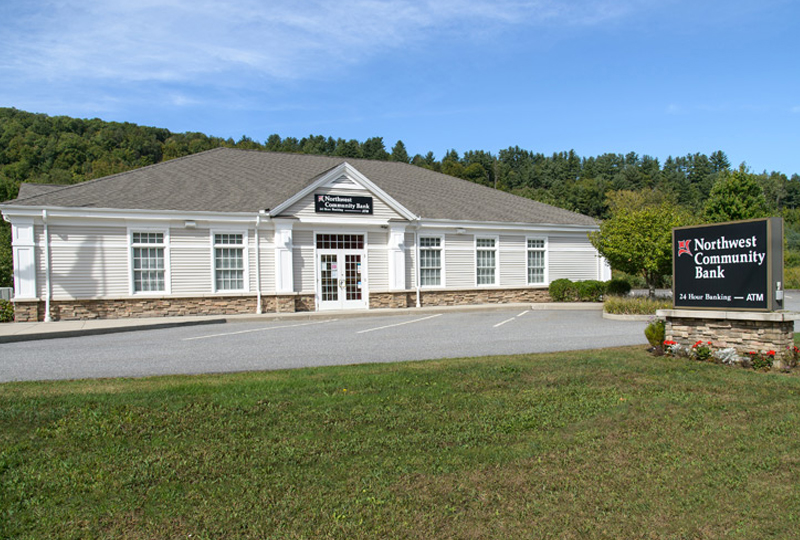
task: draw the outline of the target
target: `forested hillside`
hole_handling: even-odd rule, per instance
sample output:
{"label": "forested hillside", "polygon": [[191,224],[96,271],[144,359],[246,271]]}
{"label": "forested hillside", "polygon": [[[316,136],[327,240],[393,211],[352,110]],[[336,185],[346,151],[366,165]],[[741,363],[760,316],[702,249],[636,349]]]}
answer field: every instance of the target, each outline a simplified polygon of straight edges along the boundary
{"label": "forested hillside", "polygon": [[[431,152],[409,156],[403,142],[399,140],[389,151],[380,136],[361,141],[313,135],[299,139],[273,134],[262,143],[245,136],[237,141],[196,133],[173,133],[166,129],[122,123],[29,113],[12,108],[0,108],[0,201],[15,198],[21,182],[70,184],[108,175],[222,146],[250,149],[401,161],[428,168],[602,219],[610,216],[610,195],[622,191],[640,192],[649,200],[669,201],[699,216],[703,213],[715,182],[732,169],[727,156],[719,149],[709,155],[698,153],[668,158],[661,162],[656,158],[634,153],[580,157],[573,150],[547,155],[516,147],[501,150],[495,154],[482,150],[471,150],[461,154],[451,149],[440,160]],[[793,174],[791,178],[780,172],[745,172],[760,187],[765,203],[762,213],[785,216],[790,249],[800,248],[800,176]],[[5,223],[0,230],[0,286],[9,286],[11,277],[9,226]]]}

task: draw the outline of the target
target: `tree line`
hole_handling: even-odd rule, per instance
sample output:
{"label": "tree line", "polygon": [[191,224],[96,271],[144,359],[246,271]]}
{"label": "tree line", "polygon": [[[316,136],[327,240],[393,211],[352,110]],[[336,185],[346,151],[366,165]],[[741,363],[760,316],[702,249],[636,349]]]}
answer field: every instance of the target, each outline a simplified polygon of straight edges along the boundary
{"label": "tree line", "polygon": [[[301,139],[272,134],[262,143],[243,135],[239,140],[221,138],[194,132],[174,133],[166,129],[133,124],[32,113],[12,108],[0,108],[0,201],[14,199],[22,182],[70,184],[101,177],[220,147],[286,152],[404,162],[585,214],[601,220],[613,216],[613,195],[620,192],[644,193],[677,206],[694,215],[702,214],[714,186],[724,176],[735,171],[724,152],[717,150],[708,155],[701,153],[667,157],[663,162],[649,155],[608,153],[593,157],[581,157],[572,150],[547,155],[513,146],[495,153],[482,150],[448,151],[439,159],[431,152],[410,156],[403,142],[399,140],[388,150],[382,137],[372,137],[362,141],[313,135]],[[745,171],[763,195],[766,213],[787,217],[787,236],[797,239],[789,244],[800,251],[800,176],[766,171],[759,173]],[[9,231],[6,223],[0,232],[0,286],[10,285]]]}

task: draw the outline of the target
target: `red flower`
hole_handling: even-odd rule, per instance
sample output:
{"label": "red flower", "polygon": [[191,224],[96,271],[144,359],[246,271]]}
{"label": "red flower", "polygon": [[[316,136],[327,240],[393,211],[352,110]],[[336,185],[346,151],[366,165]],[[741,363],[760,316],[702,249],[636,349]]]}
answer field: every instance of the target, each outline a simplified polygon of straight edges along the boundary
{"label": "red flower", "polygon": [[773,350],[769,350],[767,353],[768,356],[775,356],[776,352]]}

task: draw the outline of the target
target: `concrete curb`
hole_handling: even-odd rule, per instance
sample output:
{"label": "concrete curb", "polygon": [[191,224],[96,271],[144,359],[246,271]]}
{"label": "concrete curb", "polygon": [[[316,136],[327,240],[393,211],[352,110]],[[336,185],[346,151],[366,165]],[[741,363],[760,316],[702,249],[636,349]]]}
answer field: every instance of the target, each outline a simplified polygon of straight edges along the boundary
{"label": "concrete curb", "polygon": [[[158,323],[144,323],[140,325],[111,326],[105,327],[87,328],[67,330],[45,331],[6,335],[0,335],[0,344],[27,341],[99,335],[128,332],[171,328],[185,326],[192,326],[218,324],[223,324],[227,322],[225,319],[210,319],[208,320],[173,321]],[[59,324],[57,323],[45,323],[48,324]]]}
{"label": "concrete curb", "polygon": [[604,319],[624,321],[649,321],[655,317],[655,315],[635,315],[613,314],[603,312],[602,316]]}

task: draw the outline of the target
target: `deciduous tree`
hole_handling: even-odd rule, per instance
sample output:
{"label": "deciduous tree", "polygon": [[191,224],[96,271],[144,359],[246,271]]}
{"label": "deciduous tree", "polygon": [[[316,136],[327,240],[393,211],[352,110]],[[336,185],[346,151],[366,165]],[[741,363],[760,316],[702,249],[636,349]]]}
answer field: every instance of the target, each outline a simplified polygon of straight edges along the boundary
{"label": "deciduous tree", "polygon": [[608,261],[612,268],[634,275],[641,275],[647,283],[650,297],[654,297],[656,288],[672,271],[672,228],[692,224],[694,220],[690,215],[671,204],[662,204],[658,206],[648,206],[636,209],[622,208],[618,209],[611,218],[602,223],[598,232],[588,234],[590,241]]}
{"label": "deciduous tree", "polygon": [[759,218],[768,216],[767,204],[763,190],[755,176],[747,171],[746,167],[743,163],[737,171],[723,171],[713,186],[704,208],[704,219],[711,223],[715,223]]}

